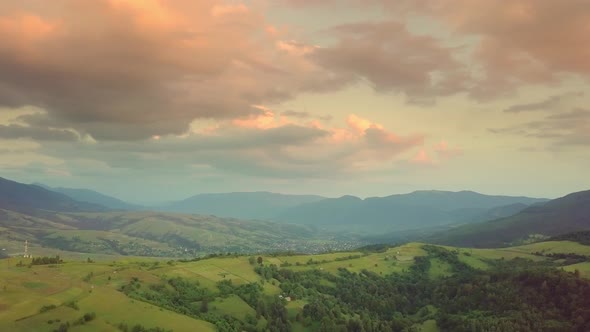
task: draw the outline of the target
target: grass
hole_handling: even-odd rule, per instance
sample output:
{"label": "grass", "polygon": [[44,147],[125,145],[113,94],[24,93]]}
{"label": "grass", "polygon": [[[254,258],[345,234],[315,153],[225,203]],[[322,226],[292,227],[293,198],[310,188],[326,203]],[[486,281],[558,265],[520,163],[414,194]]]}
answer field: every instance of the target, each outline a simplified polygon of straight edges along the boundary
{"label": "grass", "polygon": [[[413,264],[414,257],[426,255],[425,251],[421,247],[422,243],[410,243],[397,247],[388,249],[385,253],[372,253],[368,255],[364,255],[359,252],[351,252],[317,255],[295,256],[280,257],[276,258],[279,262],[288,262],[292,264],[300,262],[299,266],[295,265],[288,267],[295,271],[300,271],[314,269],[318,269],[326,272],[335,273],[341,268],[345,268],[353,272],[359,272],[365,269],[384,275],[396,272],[402,272],[408,268]],[[307,265],[305,263],[310,259],[319,263]],[[352,255],[356,258],[345,259]],[[320,263],[325,259],[326,263]],[[344,260],[335,260],[338,258]]]}
{"label": "grass", "polygon": [[542,242],[525,245],[511,248],[514,250],[528,253],[539,252],[546,254],[555,253],[572,253],[582,255],[590,255],[590,246],[583,245],[579,243],[570,241],[549,241],[545,242]]}
{"label": "grass", "polygon": [[[86,331],[116,331],[115,325],[123,321],[130,325],[141,324],[147,327],[160,327],[177,331],[215,331],[214,327],[209,323],[171,312],[152,305],[131,299],[117,290],[117,285],[136,275],[146,281],[157,281],[160,277],[153,272],[139,269],[140,265],[135,263],[122,264],[94,263],[70,262],[54,267],[45,266],[21,267],[0,264],[0,326],[0,331],[53,331],[60,323],[47,324],[47,321],[58,319],[62,322],[71,322],[87,312],[96,312],[98,318],[88,324],[71,330]],[[48,305],[56,305],[55,309],[39,314],[39,308]],[[73,301],[77,303],[79,310],[75,310],[63,304]],[[87,283],[81,279],[91,272],[93,276]],[[127,269],[114,272],[123,266]]]}
{"label": "grass", "polygon": [[28,281],[30,282],[23,282],[23,286],[26,288],[33,289],[39,289],[46,288],[48,285],[44,283],[40,282],[32,282]]}
{"label": "grass", "polygon": [[431,265],[428,272],[428,276],[431,278],[438,278],[452,275],[452,267],[446,262],[442,261],[439,259],[435,258],[430,260],[431,264]]}
{"label": "grass", "polygon": [[422,332],[438,332],[440,331],[435,320],[427,320],[420,326],[419,327],[419,331]]}
{"label": "grass", "polygon": [[[22,260],[26,266],[31,260],[16,258],[0,260],[0,331],[50,331],[57,327],[56,323],[46,324],[50,320],[72,321],[86,312],[96,312],[97,319],[84,326],[70,329],[74,331],[114,331],[113,326],[121,322],[131,325],[139,323],[147,327],[160,327],[177,331],[214,331],[214,325],[129,298],[117,289],[137,277],[143,283],[159,283],[163,277],[178,276],[197,281],[203,286],[216,291],[216,283],[221,280],[231,280],[234,285],[262,281],[261,277],[254,272],[254,266],[249,263],[248,256],[225,256],[192,262],[175,262],[169,265],[164,261],[144,258],[122,257],[116,260],[100,261],[89,263],[82,261],[67,261],[63,264],[49,266],[15,267],[16,263]],[[294,264],[290,268],[297,271],[316,269],[336,274],[340,267],[356,272],[366,269],[384,275],[409,269],[413,265],[414,257],[426,255],[421,243],[410,243],[379,253],[347,252],[300,256],[262,256],[264,264]],[[484,269],[488,267],[486,259],[510,259],[518,257],[540,260],[547,258],[531,254],[536,251],[547,253],[575,253],[590,256],[590,247],[567,241],[553,241],[499,249],[486,249],[446,248],[459,251],[460,260],[476,268]],[[230,296],[226,298],[217,298],[208,305],[212,312],[242,319],[248,314],[255,315],[255,310],[237,296]],[[433,278],[443,277],[452,272],[447,262],[432,258],[429,276]],[[579,270],[582,276],[590,278],[590,261],[563,267],[568,271]],[[292,319],[301,311],[306,302],[297,300],[287,303],[288,314]],[[264,282],[264,295],[275,296],[281,293],[278,281],[274,280],[274,286],[271,281]],[[439,331],[434,321],[426,321],[420,327],[421,331]],[[54,305],[58,308],[42,313],[38,311],[44,305]],[[72,301],[77,303],[79,311],[63,305]],[[295,323],[294,330],[305,330],[302,325]],[[310,259],[318,264],[304,265]],[[296,261],[303,265],[295,266]]]}
{"label": "grass", "polygon": [[239,297],[235,295],[231,295],[226,298],[218,298],[214,301],[209,304],[209,308],[210,312],[222,314],[227,314],[242,320],[245,319],[246,315],[250,315],[255,316],[256,313],[254,309],[252,308],[245,302]]}
{"label": "grass", "polygon": [[575,272],[577,270],[579,271],[581,276],[586,278],[590,278],[590,262],[584,262],[582,263],[575,264],[569,265],[564,267],[564,270],[571,272]]}

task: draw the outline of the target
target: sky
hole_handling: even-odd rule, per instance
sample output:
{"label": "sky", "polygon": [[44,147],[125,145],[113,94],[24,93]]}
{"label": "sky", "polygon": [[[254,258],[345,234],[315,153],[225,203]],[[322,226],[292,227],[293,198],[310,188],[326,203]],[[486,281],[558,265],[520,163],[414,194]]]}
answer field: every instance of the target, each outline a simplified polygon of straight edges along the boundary
{"label": "sky", "polygon": [[255,0],[245,1],[197,0],[19,0],[0,3],[0,176],[22,182],[97,190],[133,202],[155,202],[180,199],[202,192],[267,191],[296,194],[380,196],[417,190],[471,190],[492,194],[524,195],[551,198],[590,188],[590,0],[499,0]]}

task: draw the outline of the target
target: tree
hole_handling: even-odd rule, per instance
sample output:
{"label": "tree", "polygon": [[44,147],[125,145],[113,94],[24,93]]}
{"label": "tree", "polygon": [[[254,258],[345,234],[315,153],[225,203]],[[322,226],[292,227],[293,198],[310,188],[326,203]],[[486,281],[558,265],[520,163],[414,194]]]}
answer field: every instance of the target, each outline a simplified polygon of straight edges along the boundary
{"label": "tree", "polygon": [[257,263],[260,264],[262,264],[263,260],[263,259],[260,255],[257,259]]}
{"label": "tree", "polygon": [[250,264],[253,265],[256,263],[256,258],[254,256],[250,256],[248,259]]}
{"label": "tree", "polygon": [[200,311],[202,313],[207,313],[209,309],[208,308],[208,301],[207,299],[203,299],[201,302]]}

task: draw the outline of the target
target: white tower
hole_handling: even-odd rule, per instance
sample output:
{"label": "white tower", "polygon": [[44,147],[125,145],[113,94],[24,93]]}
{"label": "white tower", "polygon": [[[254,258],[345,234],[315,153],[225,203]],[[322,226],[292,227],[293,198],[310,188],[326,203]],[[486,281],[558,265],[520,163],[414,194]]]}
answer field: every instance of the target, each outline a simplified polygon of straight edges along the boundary
{"label": "white tower", "polygon": [[30,256],[28,252],[28,240],[25,240],[24,250],[24,254],[23,257],[26,258],[30,258]]}

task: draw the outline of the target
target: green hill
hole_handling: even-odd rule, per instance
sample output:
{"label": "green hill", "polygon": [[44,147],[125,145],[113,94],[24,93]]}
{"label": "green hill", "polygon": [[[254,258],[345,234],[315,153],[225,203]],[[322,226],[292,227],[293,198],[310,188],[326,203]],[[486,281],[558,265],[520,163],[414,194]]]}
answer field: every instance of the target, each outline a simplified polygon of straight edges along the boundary
{"label": "green hill", "polygon": [[[0,330],[5,331],[271,331],[380,331],[391,330],[440,331],[485,330],[510,331],[529,330],[584,331],[590,327],[590,281],[582,277],[590,277],[590,247],[567,241],[551,241],[524,246],[498,249],[477,249],[446,247],[415,243],[395,247],[314,255],[297,255],[225,256],[183,261],[106,257],[97,261],[77,260],[67,257],[63,263],[37,260],[33,266],[31,259],[13,258],[0,260]],[[578,253],[578,262],[573,264],[554,255]]]}
{"label": "green hill", "polygon": [[532,206],[512,216],[487,222],[461,226],[432,236],[428,240],[437,243],[462,246],[485,247],[499,247],[526,241],[530,238],[549,237],[584,230],[590,229],[590,191],[584,191],[570,194],[564,197],[539,205]]}

